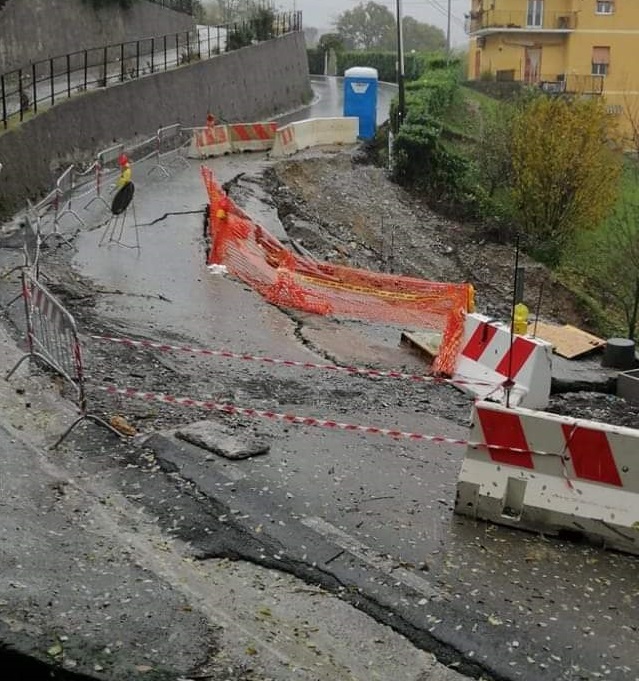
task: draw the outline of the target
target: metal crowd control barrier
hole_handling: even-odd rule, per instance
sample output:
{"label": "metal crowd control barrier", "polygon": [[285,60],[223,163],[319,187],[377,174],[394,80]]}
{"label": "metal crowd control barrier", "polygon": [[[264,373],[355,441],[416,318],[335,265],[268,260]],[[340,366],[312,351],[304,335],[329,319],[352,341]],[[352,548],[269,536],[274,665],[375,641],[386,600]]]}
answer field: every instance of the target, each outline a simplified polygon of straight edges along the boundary
{"label": "metal crowd control barrier", "polygon": [[75,187],[74,166],[71,165],[60,175],[56,183],[56,195],[54,227],[53,233],[44,238],[45,240],[51,236],[56,236],[64,241],[67,245],[71,245],[69,240],[60,233],[59,226],[61,218],[68,214],[72,215],[81,225],[86,226],[86,224],[73,208],[72,204]]}
{"label": "metal crowd control barrier", "polygon": [[97,188],[97,161],[94,161],[89,167],[84,170],[80,170],[76,167],[74,170],[74,177],[75,199],[79,200],[95,192]]}
{"label": "metal crowd control barrier", "polygon": [[[27,199],[27,210],[25,214],[24,221],[25,230],[23,248],[23,263],[15,266],[2,275],[2,279],[6,279],[12,274],[17,271],[25,269],[30,269],[37,280],[40,274],[39,267],[39,259],[41,244],[40,218],[33,206]],[[22,292],[20,292],[5,305],[6,310],[10,307],[22,297]]]}
{"label": "metal crowd control barrier", "polygon": [[95,201],[99,201],[109,208],[110,206],[103,196],[104,185],[106,177],[117,172],[117,160],[124,150],[124,144],[118,144],[102,150],[96,155],[95,170],[95,182],[96,196],[91,199],[84,207],[86,209]]}
{"label": "metal crowd control barrier", "polygon": [[55,442],[52,448],[56,448],[72,431],[82,421],[89,420],[104,426],[111,431],[119,435],[109,424],[102,419],[88,412],[84,381],[81,345],[75,321],[73,317],[55,297],[27,269],[22,270],[22,294],[25,304],[28,351],[4,377],[7,381],[26,359],[38,360],[62,376],[75,388],[77,396],[77,405],[80,415]]}
{"label": "metal crowd control barrier", "polygon": [[138,142],[128,147],[127,148],[126,152],[130,159],[134,163],[141,163],[153,158],[157,155],[157,148],[158,144],[157,139],[157,135]]}
{"label": "metal crowd control barrier", "polygon": [[183,138],[184,128],[178,123],[172,125],[159,128],[157,132],[157,145],[155,154],[156,162],[149,171],[149,174],[156,170],[161,171],[166,177],[170,177],[169,168],[180,162],[185,168],[189,165],[187,160],[180,152],[185,146],[186,142]]}

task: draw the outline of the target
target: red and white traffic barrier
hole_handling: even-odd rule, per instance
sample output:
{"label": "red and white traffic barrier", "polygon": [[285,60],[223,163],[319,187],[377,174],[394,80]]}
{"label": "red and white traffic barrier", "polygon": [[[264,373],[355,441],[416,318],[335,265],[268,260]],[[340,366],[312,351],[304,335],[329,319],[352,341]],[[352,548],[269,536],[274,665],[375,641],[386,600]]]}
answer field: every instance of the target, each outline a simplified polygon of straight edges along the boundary
{"label": "red and white traffic barrier", "polygon": [[226,154],[231,153],[232,149],[227,127],[226,125],[214,125],[193,130],[190,147],[188,153],[189,158],[198,158],[200,159],[219,156]]}
{"label": "red and white traffic barrier", "polygon": [[356,144],[359,128],[359,119],[355,117],[333,117],[329,118],[314,118],[292,123],[278,130],[271,154],[272,158],[290,155],[299,150],[316,146],[329,145]]}
{"label": "red and white traffic barrier", "polygon": [[290,124],[282,128],[278,129],[270,155],[275,158],[291,155],[295,153],[298,149],[296,138],[296,128],[294,124]]}
{"label": "red and white traffic barrier", "polygon": [[240,407],[226,403],[219,403],[209,400],[200,400],[187,397],[177,397],[162,393],[138,391],[131,388],[119,388],[115,386],[99,386],[98,389],[109,394],[122,396],[128,398],[159,402],[171,405],[215,411],[233,415],[262,418],[286,423],[368,434],[386,436],[396,439],[403,439],[449,445],[462,446],[469,446],[469,441],[437,435],[429,435],[371,426],[359,425],[312,417],[273,412],[274,411]]}
{"label": "red and white traffic barrier", "polygon": [[[516,335],[511,338],[510,327],[477,313],[468,313],[465,320],[464,333],[455,373],[478,383],[461,385],[463,390],[480,399],[489,399],[505,403],[507,387],[511,378],[509,405],[543,410],[549,403],[551,385],[552,345],[540,339]],[[490,385],[500,387],[490,389]]]}
{"label": "red and white traffic barrier", "polygon": [[[447,383],[459,386],[472,382],[460,377],[449,379],[442,377],[420,374],[411,374],[393,370],[381,370],[358,367],[306,362],[252,355],[244,353],[235,353],[230,351],[201,348],[186,345],[180,346],[152,341],[108,336],[93,335],[89,336],[94,340],[125,345],[132,348],[151,349],[167,352],[172,351],[183,352],[199,355],[260,362],[275,365],[308,369],[315,369],[368,377],[407,380],[422,382]],[[497,388],[495,384],[479,384],[485,387]]]}
{"label": "red and white traffic barrier", "polygon": [[228,125],[228,131],[231,147],[234,152],[251,151],[265,151],[272,148],[276,137],[277,125],[275,122],[256,122],[252,123],[241,123]]}
{"label": "red and white traffic barrier", "polygon": [[468,447],[457,485],[456,513],[502,524],[552,534],[569,531],[602,541],[609,547],[639,555],[639,430],[618,427],[523,409],[508,409],[494,403],[478,402],[474,407],[472,433],[475,443]]}

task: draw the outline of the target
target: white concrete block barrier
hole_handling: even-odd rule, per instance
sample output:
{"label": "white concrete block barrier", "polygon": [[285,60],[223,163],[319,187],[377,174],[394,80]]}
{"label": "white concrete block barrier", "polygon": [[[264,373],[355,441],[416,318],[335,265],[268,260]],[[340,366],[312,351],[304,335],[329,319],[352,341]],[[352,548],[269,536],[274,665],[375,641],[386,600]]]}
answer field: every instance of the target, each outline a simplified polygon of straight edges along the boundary
{"label": "white concrete block barrier", "polygon": [[469,443],[458,480],[455,513],[504,525],[553,535],[582,536],[611,548],[639,555],[639,430],[624,428],[524,409],[508,409],[495,403],[477,402],[474,407]]}
{"label": "white concrete block barrier", "polygon": [[[509,406],[520,406],[542,410],[548,405],[551,387],[552,345],[545,341],[527,336],[514,335],[511,348],[511,335],[509,326],[477,313],[468,313],[465,318],[464,333],[453,378],[465,379],[470,383],[458,385],[461,390],[480,399],[489,399],[505,404],[506,400],[505,384],[509,377],[514,381],[510,391]],[[473,379],[478,381],[478,385],[472,384]]]}
{"label": "white concrete block barrier", "polygon": [[295,124],[289,124],[277,130],[273,147],[270,153],[271,156],[277,158],[294,154],[298,149],[296,141],[296,128]]}
{"label": "white concrete block barrier", "polygon": [[270,155],[276,157],[290,155],[299,150],[316,146],[342,144],[356,144],[359,128],[359,119],[355,117],[333,117],[331,118],[316,118],[292,123],[278,130],[273,148]]}

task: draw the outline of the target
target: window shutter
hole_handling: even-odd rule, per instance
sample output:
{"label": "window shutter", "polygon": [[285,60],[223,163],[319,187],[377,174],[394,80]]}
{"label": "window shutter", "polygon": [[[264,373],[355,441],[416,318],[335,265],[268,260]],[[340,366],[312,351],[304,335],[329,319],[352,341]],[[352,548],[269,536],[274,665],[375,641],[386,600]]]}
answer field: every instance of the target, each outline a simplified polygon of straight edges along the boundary
{"label": "window shutter", "polygon": [[610,62],[610,47],[604,47],[601,46],[597,47],[593,47],[592,59],[592,63],[599,64],[604,64],[608,65]]}

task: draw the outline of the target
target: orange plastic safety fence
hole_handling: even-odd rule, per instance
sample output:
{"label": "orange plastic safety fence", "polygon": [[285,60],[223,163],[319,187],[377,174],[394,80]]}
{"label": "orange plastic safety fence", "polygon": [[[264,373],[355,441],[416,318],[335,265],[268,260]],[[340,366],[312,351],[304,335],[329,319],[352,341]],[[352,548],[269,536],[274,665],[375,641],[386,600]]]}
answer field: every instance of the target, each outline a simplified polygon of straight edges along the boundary
{"label": "orange plastic safety fence", "polygon": [[224,264],[231,273],[250,285],[273,304],[317,314],[366,320],[434,330],[442,332],[442,341],[434,369],[443,374],[452,375],[463,333],[464,316],[473,300],[472,285],[434,282],[421,279],[380,273],[319,262],[302,257],[287,249],[265,229],[255,224],[223,191],[209,168],[201,167],[209,198],[209,219],[212,244],[208,264]]}

